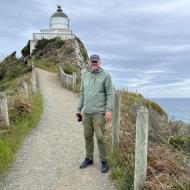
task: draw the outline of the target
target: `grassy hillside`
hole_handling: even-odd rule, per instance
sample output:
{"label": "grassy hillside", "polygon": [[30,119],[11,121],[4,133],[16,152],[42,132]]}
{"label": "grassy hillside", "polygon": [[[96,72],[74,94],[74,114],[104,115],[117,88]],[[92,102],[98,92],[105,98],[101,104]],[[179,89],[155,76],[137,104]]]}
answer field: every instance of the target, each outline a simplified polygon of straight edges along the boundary
{"label": "grassy hillside", "polygon": [[[31,90],[31,65],[28,64],[23,57],[21,58],[16,58],[16,52],[14,52],[5,58],[0,64],[0,91],[6,92],[7,98],[10,127],[6,126],[4,121],[2,117],[0,117],[0,174],[2,174],[11,164],[15,157],[15,154],[20,146],[23,138],[27,134],[36,126],[40,118],[43,109],[43,105],[41,93],[40,94],[39,88],[36,93],[32,95]],[[30,97],[28,100],[24,95],[22,90],[22,83],[25,82],[28,84],[28,88]]]}
{"label": "grassy hillside", "polygon": [[[137,107],[142,105],[147,107],[149,110],[149,128],[148,151],[148,158],[147,181],[144,189],[150,190],[157,189],[162,189],[162,185],[163,185],[165,189],[183,189],[177,182],[178,180],[184,186],[186,190],[190,189],[190,177],[189,170],[188,166],[190,153],[190,137],[185,137],[180,134],[180,128],[179,124],[176,128],[176,122],[168,121],[167,116],[164,110],[157,104],[149,100],[144,99],[142,95],[121,90],[121,119],[120,140],[119,147],[118,151],[111,154],[109,159],[111,167],[111,172],[110,176],[116,183],[119,190],[129,189],[133,189],[134,175],[135,151],[136,115]],[[155,178],[155,175],[162,182],[161,186]],[[109,141],[111,145],[111,129],[110,131]],[[154,174],[152,173],[152,169],[156,173]],[[183,123],[181,123],[182,128]]]}
{"label": "grassy hillside", "polygon": [[[88,61],[88,55],[83,43],[81,42],[79,38],[66,40],[61,40],[59,37],[48,40],[46,39],[39,40],[36,45],[35,48],[32,53],[33,61],[36,66],[43,69],[53,72],[57,72],[58,70],[58,64],[60,63],[64,63],[64,69],[66,73],[71,74],[74,72],[80,74],[80,69],[78,63],[77,65],[78,59],[75,52],[76,44],[74,43],[78,42],[79,44],[79,48],[83,58],[84,62],[84,63],[87,67]],[[28,44],[23,48],[22,52],[23,56],[30,61],[32,61],[31,57],[29,54],[29,44]]]}
{"label": "grassy hillside", "polygon": [[24,58],[16,58],[16,52],[13,52],[13,53],[6,57],[0,64],[0,91],[3,91],[7,89],[11,89],[15,86],[17,81],[16,79],[21,76],[30,72],[32,68],[31,67],[31,66],[27,64],[28,63],[24,61]]}

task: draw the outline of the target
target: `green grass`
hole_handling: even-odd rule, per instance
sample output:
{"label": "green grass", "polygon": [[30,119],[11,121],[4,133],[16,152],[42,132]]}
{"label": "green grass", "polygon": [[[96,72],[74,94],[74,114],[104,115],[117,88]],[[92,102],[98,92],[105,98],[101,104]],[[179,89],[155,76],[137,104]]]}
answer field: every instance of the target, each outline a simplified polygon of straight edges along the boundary
{"label": "green grass", "polygon": [[13,53],[5,58],[0,64],[0,91],[4,91],[8,88],[12,88],[13,85],[14,87],[16,80],[14,79],[19,78],[20,78],[24,75],[29,73],[30,72],[31,72],[32,67],[27,65],[21,58],[16,58],[16,52],[13,52]]}
{"label": "green grass", "polygon": [[173,135],[175,136],[171,136],[168,140],[169,144],[173,146],[173,147],[179,151],[183,151],[183,153],[188,155],[189,153],[190,155],[190,137],[183,136],[177,135]]}
{"label": "green grass", "polygon": [[43,110],[43,101],[42,96],[39,90],[37,90],[35,94],[32,97],[32,110],[30,114],[29,114],[25,117],[18,117],[13,125],[10,126],[10,130],[7,133],[0,136],[0,174],[2,175],[3,172],[10,166],[12,162],[15,158],[15,154],[19,148],[24,137],[26,135],[35,127],[36,127],[39,120],[42,112]]}
{"label": "green grass", "polygon": [[0,91],[3,91],[9,89],[15,89],[18,84],[18,83],[20,80],[20,79],[18,76],[15,80],[15,78],[11,79],[7,79],[7,78],[1,81],[0,86]]}
{"label": "green grass", "polygon": [[73,72],[77,72],[77,68],[71,65],[67,64],[65,64],[63,68],[63,70],[66,74],[70,74],[68,75],[75,73]]}
{"label": "green grass", "polygon": [[158,112],[156,113],[159,113],[161,115],[167,115],[167,114],[161,107],[161,106],[154,102],[148,99],[145,99],[144,103],[147,108],[152,109],[156,111]]}
{"label": "green grass", "polygon": [[[111,152],[108,158],[108,160],[110,167],[110,177],[114,182],[118,190],[127,190],[125,189],[132,190],[133,188],[133,180],[134,182],[133,176],[133,172],[134,168],[132,168],[128,162],[124,159],[120,153],[116,151],[117,152]],[[123,161],[125,160],[125,162]]]}
{"label": "green grass", "polygon": [[20,84],[25,81],[26,82],[30,83],[28,82],[30,82],[31,75],[30,77],[31,73],[29,72],[24,75],[20,76],[19,76],[15,78],[10,79],[6,78],[4,80],[0,81],[0,91],[4,91],[8,93],[9,92],[15,92],[17,89],[19,85]]}
{"label": "green grass", "polygon": [[35,61],[35,66],[39,68],[43,69],[47,71],[54,72],[58,72],[58,61],[56,61],[56,60],[52,58],[53,59],[40,59]]}
{"label": "green grass", "polygon": [[[183,186],[182,188],[178,183],[177,185],[175,184],[172,188],[176,190],[182,190],[186,189],[184,190],[189,190],[190,188],[190,182],[186,181],[188,182],[182,183],[182,187]],[[185,188],[183,188],[183,187],[184,187]]]}

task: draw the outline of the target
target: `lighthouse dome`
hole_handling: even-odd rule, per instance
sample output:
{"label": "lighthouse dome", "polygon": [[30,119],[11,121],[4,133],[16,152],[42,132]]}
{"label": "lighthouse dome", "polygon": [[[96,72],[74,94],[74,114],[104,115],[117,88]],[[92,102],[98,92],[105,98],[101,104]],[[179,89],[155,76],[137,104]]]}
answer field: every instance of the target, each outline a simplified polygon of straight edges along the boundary
{"label": "lighthouse dome", "polygon": [[57,11],[54,13],[52,15],[50,19],[50,28],[55,29],[69,29],[69,19],[67,15],[62,11],[61,6],[57,6]]}

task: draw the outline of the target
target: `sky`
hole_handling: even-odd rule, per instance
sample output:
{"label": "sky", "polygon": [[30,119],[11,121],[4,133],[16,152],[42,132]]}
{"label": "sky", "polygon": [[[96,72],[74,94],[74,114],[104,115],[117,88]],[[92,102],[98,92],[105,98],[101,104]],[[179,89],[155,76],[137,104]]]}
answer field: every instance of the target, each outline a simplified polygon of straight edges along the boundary
{"label": "sky", "polygon": [[57,10],[57,4],[61,5],[63,10],[69,16],[71,30],[82,40],[89,54],[99,54],[102,61],[102,67],[111,74],[114,84],[118,88],[126,88],[130,91],[136,91],[142,94],[147,98],[176,97],[174,98],[185,97],[190,97],[190,37],[190,0],[111,0],[107,1],[97,0],[92,1],[88,0],[31,0],[0,0],[0,58],[17,50],[17,55],[20,56],[20,51],[32,37],[32,32],[39,32],[41,29],[49,27],[49,22],[50,16]]}

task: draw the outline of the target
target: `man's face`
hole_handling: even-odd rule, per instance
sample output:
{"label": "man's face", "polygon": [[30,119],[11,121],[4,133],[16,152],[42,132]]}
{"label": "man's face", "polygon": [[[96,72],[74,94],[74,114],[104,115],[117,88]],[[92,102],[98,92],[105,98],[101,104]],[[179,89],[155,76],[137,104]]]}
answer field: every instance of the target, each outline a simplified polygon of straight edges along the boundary
{"label": "man's face", "polygon": [[90,62],[90,66],[91,70],[97,70],[100,66],[100,61],[92,60]]}

